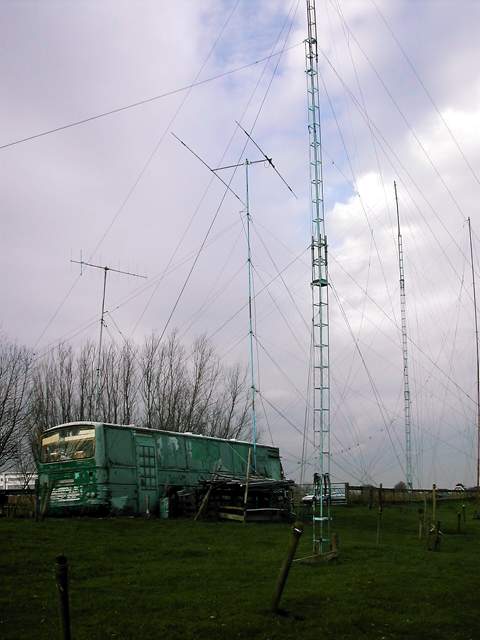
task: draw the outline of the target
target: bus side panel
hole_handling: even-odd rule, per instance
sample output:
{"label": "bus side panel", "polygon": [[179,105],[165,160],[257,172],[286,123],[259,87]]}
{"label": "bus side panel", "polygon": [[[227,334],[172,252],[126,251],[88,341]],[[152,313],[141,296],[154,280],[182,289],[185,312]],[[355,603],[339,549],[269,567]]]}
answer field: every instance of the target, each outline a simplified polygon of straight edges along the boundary
{"label": "bus side panel", "polygon": [[137,512],[142,514],[156,512],[158,508],[159,494],[159,489],[156,440],[153,434],[148,434],[136,432],[134,436],[135,443],[137,492],[138,497],[137,506]]}
{"label": "bus side panel", "polygon": [[219,443],[215,441],[211,440],[206,440],[205,444],[207,452],[205,469],[203,470],[208,474],[204,477],[209,477],[212,472],[216,471],[220,471],[222,466],[222,462],[221,447]]}
{"label": "bus side panel", "polygon": [[112,511],[133,513],[137,511],[137,463],[135,455],[133,432],[129,429],[117,429],[104,426],[105,444],[105,462],[107,470],[106,487]]}
{"label": "bus side panel", "polygon": [[165,433],[157,435],[157,451],[161,468],[166,469],[186,469],[186,454],[184,438]]}
{"label": "bus side panel", "polygon": [[270,463],[269,465],[269,460],[266,449],[262,447],[256,447],[256,472],[261,475],[267,477],[272,477],[271,473]]}
{"label": "bus side panel", "polygon": [[209,479],[215,471],[222,471],[227,473],[231,473],[233,464],[231,447],[225,443],[205,438],[185,436],[187,459],[187,465],[189,470],[192,483],[197,485],[200,480]]}
{"label": "bus side panel", "polygon": [[278,448],[270,447],[263,447],[262,450],[264,454],[264,461],[265,475],[270,478],[277,480],[281,480],[283,477],[283,473],[280,458],[279,452]]}
{"label": "bus side panel", "polygon": [[[282,475],[278,449],[272,447],[256,446],[256,473],[267,478],[282,480]],[[240,442],[233,442],[230,444],[225,443],[223,446],[229,447],[232,452],[232,465],[231,470],[238,476],[246,476],[249,448],[252,452],[250,462],[252,471],[254,467],[253,448],[251,444]]]}
{"label": "bus side panel", "polygon": [[178,436],[165,433],[157,433],[155,437],[157,450],[157,468],[159,494],[161,498],[167,491],[169,487],[182,487],[189,484],[187,470],[185,438]]}
{"label": "bus side panel", "polygon": [[223,472],[228,474],[233,472],[233,459],[235,455],[231,444],[223,441],[218,441],[220,456],[217,462],[217,471]]}
{"label": "bus side panel", "polygon": [[196,477],[204,470],[207,464],[207,460],[205,460],[206,454],[206,448],[202,439],[200,438],[185,436],[185,440],[187,461],[187,467]]}

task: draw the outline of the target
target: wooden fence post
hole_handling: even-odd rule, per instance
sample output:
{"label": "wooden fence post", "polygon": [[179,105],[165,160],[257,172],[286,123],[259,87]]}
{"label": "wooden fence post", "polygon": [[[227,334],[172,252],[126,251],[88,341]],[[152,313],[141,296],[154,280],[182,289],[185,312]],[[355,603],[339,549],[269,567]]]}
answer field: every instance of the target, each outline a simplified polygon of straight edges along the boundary
{"label": "wooden fence post", "polygon": [[376,540],[377,546],[380,542],[381,528],[382,521],[383,505],[383,486],[381,482],[380,484],[378,494],[378,503],[377,526],[377,531]]}
{"label": "wooden fence post", "polygon": [[441,539],[443,535],[441,529],[441,525],[440,520],[432,525],[430,531],[429,530],[427,549],[431,551],[437,551],[440,549]]}
{"label": "wooden fence post", "polygon": [[336,554],[337,552],[338,554],[338,543],[339,545],[338,535],[337,533],[333,533],[332,535],[331,552]]}
{"label": "wooden fence post", "polygon": [[68,563],[67,558],[63,555],[61,555],[56,558],[55,571],[55,575],[59,598],[59,606],[63,640],[71,640],[70,617],[69,603],[68,574]]}
{"label": "wooden fence post", "polygon": [[296,551],[301,536],[303,532],[303,523],[299,522],[295,522],[292,528],[292,534],[286,558],[283,563],[278,577],[271,609],[273,613],[278,613],[278,606],[281,598]]}

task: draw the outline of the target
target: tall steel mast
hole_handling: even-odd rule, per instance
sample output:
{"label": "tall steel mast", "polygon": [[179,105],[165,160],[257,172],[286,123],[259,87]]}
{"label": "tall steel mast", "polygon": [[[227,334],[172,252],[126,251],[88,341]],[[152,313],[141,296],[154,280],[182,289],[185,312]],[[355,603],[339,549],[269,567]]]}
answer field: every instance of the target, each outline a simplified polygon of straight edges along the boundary
{"label": "tall steel mast", "polygon": [[251,247],[251,220],[250,207],[249,184],[249,161],[246,157],[245,161],[246,209],[247,250],[248,254],[247,260],[248,266],[248,301],[249,323],[249,341],[250,363],[251,393],[252,436],[253,444],[253,468],[256,473],[257,469],[257,458],[256,454],[257,438],[257,425],[255,400],[257,391],[255,377],[254,344],[254,332],[252,307],[253,299],[252,295],[253,291],[253,271]]}
{"label": "tall steel mast", "polygon": [[396,206],[398,238],[399,274],[401,318],[402,343],[403,365],[404,403],[405,431],[405,445],[406,467],[406,485],[410,491],[413,487],[412,453],[411,436],[411,403],[409,385],[408,360],[407,325],[406,318],[406,303],[403,250],[402,238],[400,226],[399,209],[396,183],[394,180],[394,187]]}
{"label": "tall steel mast", "polygon": [[476,468],[476,484],[477,490],[480,486],[480,369],[479,346],[478,316],[477,312],[476,291],[475,273],[473,255],[473,251],[470,216],[468,222],[470,249],[472,275],[473,296],[474,308],[475,331],[476,341],[476,376],[477,420],[477,445]]}
{"label": "tall steel mast", "polygon": [[315,0],[307,0],[307,15],[308,37],[305,43],[305,49],[308,107],[309,155],[311,215],[311,274],[312,318],[312,403],[314,440],[317,451],[316,473],[314,475],[313,550],[314,554],[321,553],[330,536],[330,467],[331,463],[330,444],[330,384],[329,361],[329,321],[327,243],[325,227],[320,102],[318,75],[317,33]]}

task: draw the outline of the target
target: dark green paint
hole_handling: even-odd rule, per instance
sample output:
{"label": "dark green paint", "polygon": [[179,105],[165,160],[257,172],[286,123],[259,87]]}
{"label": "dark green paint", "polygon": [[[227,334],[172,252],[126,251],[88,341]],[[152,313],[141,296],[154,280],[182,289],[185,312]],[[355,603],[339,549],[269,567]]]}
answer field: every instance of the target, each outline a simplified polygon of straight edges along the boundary
{"label": "dark green paint", "polygon": [[[157,510],[161,499],[169,487],[181,488],[195,487],[203,480],[210,479],[215,471],[239,477],[246,477],[248,452],[252,445],[245,442],[125,426],[96,423],[87,423],[95,428],[95,458],[60,462],[42,463],[38,465],[40,488],[48,484],[53,485],[49,509],[53,513],[92,511],[140,513]],[[283,477],[278,448],[261,445],[257,445],[257,475],[279,480]],[[50,435],[64,426],[60,425],[49,430],[43,435]]]}

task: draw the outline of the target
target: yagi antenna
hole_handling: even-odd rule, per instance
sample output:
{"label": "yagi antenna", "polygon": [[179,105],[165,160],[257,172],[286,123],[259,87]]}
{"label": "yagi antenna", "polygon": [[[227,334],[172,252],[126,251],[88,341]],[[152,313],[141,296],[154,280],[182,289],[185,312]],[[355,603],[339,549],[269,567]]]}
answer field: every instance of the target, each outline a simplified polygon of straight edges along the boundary
{"label": "yagi antenna", "polygon": [[[203,159],[192,149],[182,140],[174,133],[172,132],[173,137],[178,141],[188,150],[211,172],[215,175],[234,196],[240,201],[243,206],[246,204],[243,201],[227,182],[222,179],[216,172],[216,170],[210,167],[207,162]],[[236,166],[235,164],[231,167]]]}
{"label": "yagi antenna", "polygon": [[[185,147],[212,173],[224,184],[228,190],[232,192],[245,208],[246,214],[246,230],[248,257],[247,256],[248,274],[248,291],[250,366],[251,386],[250,384],[251,396],[252,426],[253,456],[253,469],[255,472],[257,467],[256,452],[257,432],[255,402],[257,390],[255,377],[254,354],[253,298],[252,294],[253,288],[253,272],[250,234],[251,218],[249,202],[249,167],[256,164],[268,162],[292,194],[297,197],[292,189],[278,171],[273,163],[272,158],[268,157],[253,139],[250,134],[245,131],[237,121],[237,124],[254,144],[263,156],[261,159],[253,160],[246,159],[238,163],[213,168],[195,152],[182,140],[172,132],[174,138]],[[245,202],[236,194],[227,182],[220,177],[219,172],[223,170],[236,169],[242,166],[245,166]],[[242,152],[242,157],[248,142],[247,140]]]}
{"label": "yagi antenna", "polygon": [[[258,164],[267,162],[280,178],[291,193],[297,198],[293,190],[279,172],[273,163],[272,158],[266,155],[249,133],[236,121],[237,126],[241,129],[254,144],[263,157],[261,159],[250,161],[246,157],[244,161],[229,165],[213,168],[182,140],[172,132],[175,139],[191,152],[203,165],[221,181],[224,185],[242,204],[245,208],[246,212],[246,229],[248,256],[247,260],[248,270],[248,291],[250,360],[252,425],[253,455],[253,470],[256,471],[256,447],[257,433],[255,403],[255,398],[257,391],[255,378],[254,355],[254,348],[253,343],[254,339],[253,324],[253,299],[252,295],[253,285],[253,270],[252,263],[250,234],[251,218],[249,202],[249,169],[250,165]],[[219,172],[223,170],[236,169],[241,166],[245,166],[246,191],[245,202],[239,197],[227,182],[220,177]],[[248,141],[242,150],[242,156],[245,151]]]}
{"label": "yagi antenna", "polygon": [[299,199],[293,190],[280,173],[274,164],[272,158],[266,155],[258,144],[253,138],[241,125],[238,121],[235,121],[237,125],[253,143],[263,156],[268,163],[277,174],[282,181],[295,198]]}
{"label": "yagi antenna", "polygon": [[103,289],[100,325],[100,330],[98,348],[98,353],[96,375],[96,411],[99,412],[100,406],[100,389],[101,353],[103,334],[103,329],[105,325],[104,317],[105,315],[105,301],[106,293],[107,275],[108,271],[139,278],[148,278],[146,276],[109,267],[95,264],[84,261],[81,258],[80,261],[74,260],[69,261],[73,263],[80,264],[81,274],[83,273],[83,267],[85,266],[104,270]]}

